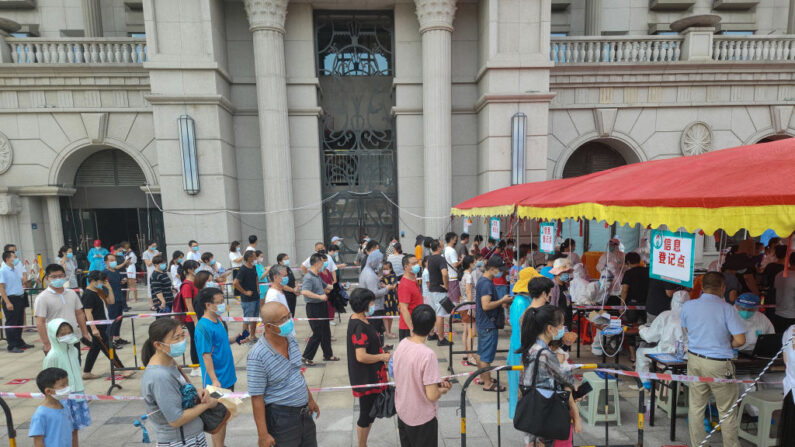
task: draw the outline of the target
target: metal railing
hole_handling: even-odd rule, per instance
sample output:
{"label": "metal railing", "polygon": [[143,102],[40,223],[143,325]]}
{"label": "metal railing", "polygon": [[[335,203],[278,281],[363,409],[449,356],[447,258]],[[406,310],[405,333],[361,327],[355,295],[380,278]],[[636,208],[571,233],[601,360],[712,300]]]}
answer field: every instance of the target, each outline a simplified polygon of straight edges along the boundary
{"label": "metal railing", "polygon": [[795,36],[713,36],[712,59],[716,61],[761,61],[770,62],[795,60]]}
{"label": "metal railing", "polygon": [[146,40],[137,38],[61,38],[55,39],[23,37],[25,38],[5,38],[6,43],[10,46],[12,64],[102,64],[109,65],[142,64],[148,60]]}
{"label": "metal railing", "polygon": [[560,37],[552,38],[550,42],[550,61],[559,64],[603,63],[663,63],[679,61],[684,37],[680,36],[631,36],[609,37],[579,36],[577,37]]}

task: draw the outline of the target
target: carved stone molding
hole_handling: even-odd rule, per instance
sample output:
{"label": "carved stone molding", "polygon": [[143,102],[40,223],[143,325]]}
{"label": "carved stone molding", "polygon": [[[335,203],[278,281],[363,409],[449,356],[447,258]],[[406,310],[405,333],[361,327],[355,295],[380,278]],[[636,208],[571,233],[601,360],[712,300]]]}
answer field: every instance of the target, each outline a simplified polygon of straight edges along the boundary
{"label": "carved stone molding", "polygon": [[594,117],[597,133],[602,137],[608,137],[613,131],[615,124],[617,113],[617,108],[603,108],[599,109],[594,109]]}
{"label": "carved stone molding", "polygon": [[420,25],[420,33],[435,29],[442,29],[452,32],[457,0],[415,0],[416,12]]}
{"label": "carved stone molding", "polygon": [[709,152],[712,148],[712,132],[710,127],[704,122],[698,121],[692,123],[686,127],[682,134],[680,144],[683,155],[697,155]]}
{"label": "carved stone molding", "polygon": [[0,133],[0,174],[5,173],[11,167],[13,160],[13,149],[9,140],[4,134]]}
{"label": "carved stone molding", "polygon": [[0,216],[5,215],[15,215],[21,212],[21,204],[18,196],[13,194],[0,194]]}
{"label": "carved stone molding", "polygon": [[286,17],[288,0],[244,0],[244,4],[250,25],[250,30],[253,32],[259,30],[269,30],[278,32],[284,34],[285,30],[284,26]]}
{"label": "carved stone molding", "polygon": [[776,134],[786,134],[793,111],[793,106],[789,105],[785,105],[783,106],[770,106],[771,119],[772,127]]}

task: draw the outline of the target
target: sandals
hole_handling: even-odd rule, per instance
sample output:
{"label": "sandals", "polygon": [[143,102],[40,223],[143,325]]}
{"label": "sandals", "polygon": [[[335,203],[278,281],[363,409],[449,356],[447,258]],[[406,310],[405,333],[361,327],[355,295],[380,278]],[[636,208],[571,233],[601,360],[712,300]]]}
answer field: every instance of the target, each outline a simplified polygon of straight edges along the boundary
{"label": "sandals", "polygon": [[324,356],[324,361],[339,361],[340,359],[341,358],[334,356],[333,356],[326,358]]}
{"label": "sandals", "polygon": [[311,367],[317,365],[311,360],[306,358],[302,358],[302,364],[308,367]]}
{"label": "sandals", "polygon": [[[488,388],[482,388],[483,391],[490,392],[497,392],[497,383],[495,382],[493,382],[491,386]],[[503,392],[507,389],[503,386],[500,386],[499,391],[499,392]]]}

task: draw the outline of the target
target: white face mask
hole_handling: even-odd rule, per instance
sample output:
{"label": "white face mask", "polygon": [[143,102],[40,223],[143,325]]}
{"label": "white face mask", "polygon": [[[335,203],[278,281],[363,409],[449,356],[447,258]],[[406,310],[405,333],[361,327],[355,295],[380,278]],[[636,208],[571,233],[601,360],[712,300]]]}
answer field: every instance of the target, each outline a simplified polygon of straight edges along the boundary
{"label": "white face mask", "polygon": [[60,389],[56,389],[55,391],[55,395],[61,397],[67,396],[70,394],[71,390],[69,386]]}
{"label": "white face mask", "polygon": [[68,334],[57,338],[59,339],[57,340],[62,343],[69,344],[73,344],[78,342],[79,341],[78,337],[74,334]]}

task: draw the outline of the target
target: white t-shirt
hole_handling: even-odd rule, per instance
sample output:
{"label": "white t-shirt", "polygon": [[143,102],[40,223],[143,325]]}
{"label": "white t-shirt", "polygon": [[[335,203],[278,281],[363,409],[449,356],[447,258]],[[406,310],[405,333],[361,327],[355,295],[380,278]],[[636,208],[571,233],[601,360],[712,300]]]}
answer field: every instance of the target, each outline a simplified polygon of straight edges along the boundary
{"label": "white t-shirt", "polygon": [[[159,254],[160,254],[160,252],[156,250],[154,252],[148,249],[142,254],[142,260],[147,260],[151,262],[154,257]],[[154,264],[152,264],[146,267],[147,274],[147,278],[148,280],[151,275],[151,274],[154,270],[155,269]]]}
{"label": "white t-shirt", "polygon": [[[328,261],[328,268],[330,272],[334,272],[338,269],[337,268],[336,264],[331,256],[327,256],[326,260]],[[302,265],[308,269],[310,268],[310,260],[311,256],[304,261]]]}
{"label": "white t-shirt", "polygon": [[186,255],[186,259],[189,260],[198,261],[196,262],[201,262],[201,254],[197,251],[193,251],[193,250],[189,248]]}
{"label": "white t-shirt", "polygon": [[256,253],[256,248],[251,246],[250,244],[245,250],[246,252],[249,251],[255,251]]}
{"label": "white t-shirt", "polygon": [[242,266],[242,260],[239,262],[235,262],[236,259],[241,258],[242,258],[242,255],[238,252],[229,252],[229,257],[232,268],[238,268]]}
{"label": "white t-shirt", "polygon": [[[782,339],[782,344],[784,348],[783,352],[786,359],[785,365],[786,369],[785,376],[783,380],[783,394],[786,395],[795,388],[795,349],[792,347],[795,340],[791,341],[789,339],[795,335],[795,325],[788,328],[784,333]],[[795,400],[795,394],[792,399]]]}
{"label": "white t-shirt", "polygon": [[178,291],[180,288],[182,283],[179,277],[178,272],[178,266],[177,264],[173,264],[170,268],[170,275],[172,282],[173,287],[177,289]]}
{"label": "white t-shirt", "polygon": [[458,256],[454,247],[446,246],[444,250],[444,257],[448,265],[447,264],[448,279],[452,281],[453,280],[457,280],[457,272],[455,267],[453,267],[458,261]]}
{"label": "white t-shirt", "polygon": [[126,253],[125,260],[130,262],[126,270],[128,278],[134,279],[136,276],[136,271],[137,257],[135,253],[131,250]]}
{"label": "white t-shirt", "polygon": [[468,271],[464,271],[462,279],[459,283],[460,289],[461,302],[468,301],[473,301],[473,296],[468,297],[466,294],[467,285],[472,284],[471,292],[474,296],[475,291],[474,282],[472,272]]}

